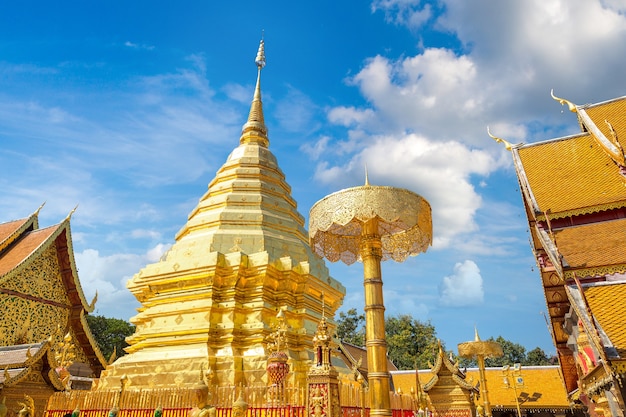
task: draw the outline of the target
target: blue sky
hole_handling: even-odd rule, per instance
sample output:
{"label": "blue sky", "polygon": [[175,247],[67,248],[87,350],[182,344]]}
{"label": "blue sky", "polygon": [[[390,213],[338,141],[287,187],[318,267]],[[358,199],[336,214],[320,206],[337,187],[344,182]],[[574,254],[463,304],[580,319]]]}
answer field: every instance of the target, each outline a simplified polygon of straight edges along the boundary
{"label": "blue sky", "polygon": [[[577,104],[602,101],[626,94],[626,2],[617,0],[439,1],[395,0],[353,1],[280,1],[186,2],[123,1],[7,2],[0,7],[0,152],[1,222],[26,217],[46,201],[40,220],[42,227],[58,223],[78,204],[72,219],[72,239],[81,282],[88,298],[99,292],[98,314],[129,319],[137,305],[124,283],[145,264],[153,262],[165,251],[229,153],[236,145],[251,102],[256,73],[254,58],[263,30],[267,60],[262,83],[264,108],[271,148],[285,174],[301,213],[307,217],[311,205],[331,192],[363,183],[366,163],[371,184],[408,188],[427,198],[433,208],[435,243],[428,252],[401,264],[388,261],[382,265],[387,314],[407,314],[432,323],[449,350],[472,338],[475,325],[483,338],[502,336],[529,349],[536,347],[555,353],[544,319],[545,303],[528,240],[527,225],[509,152],[488,137],[485,129],[514,143],[529,143],[577,132],[576,117],[550,98],[550,90]],[[362,266],[330,264],[331,274],[348,288],[342,309],[363,307]]]}

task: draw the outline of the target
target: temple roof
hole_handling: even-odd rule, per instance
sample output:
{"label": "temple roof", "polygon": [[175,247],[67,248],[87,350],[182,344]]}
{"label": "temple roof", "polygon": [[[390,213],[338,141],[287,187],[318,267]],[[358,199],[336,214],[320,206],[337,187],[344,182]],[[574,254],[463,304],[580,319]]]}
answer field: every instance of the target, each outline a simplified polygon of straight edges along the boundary
{"label": "temple roof", "polygon": [[553,234],[563,261],[564,269],[575,270],[579,277],[621,273],[626,273],[626,252],[625,248],[626,236],[626,219],[621,219],[555,230]]}
{"label": "temple roof", "polygon": [[9,245],[23,233],[27,230],[38,229],[38,211],[26,218],[15,220],[0,224],[0,253]]}
{"label": "temple roof", "polygon": [[524,192],[528,192],[532,210],[539,218],[544,212],[549,212],[551,218],[555,218],[588,213],[620,207],[626,207],[626,195],[623,177],[610,159],[597,143],[593,136],[587,132],[582,134],[521,146],[513,151],[516,164]]}
{"label": "temple roof", "polygon": [[[588,331],[595,336],[596,330],[592,326],[597,328],[608,356],[615,358],[626,359],[626,332],[624,332],[623,322],[626,315],[626,282],[609,282],[583,284],[581,287],[584,292],[585,301],[580,296],[580,292],[576,286],[569,286],[568,290],[573,297],[578,316],[583,317]],[[587,307],[595,319],[593,326],[589,320]]]}
{"label": "temple roof", "polygon": [[[521,376],[524,380],[524,385],[517,388],[521,409],[569,409],[570,404],[560,375],[558,366],[522,366]],[[506,387],[503,382],[502,368],[486,368],[486,377],[490,403],[494,409],[516,409],[514,390]],[[391,372],[395,388],[401,388],[403,392],[410,392],[411,387],[416,388],[415,371],[397,371]],[[480,379],[478,368],[465,369],[466,380],[473,385],[477,385]],[[420,385],[423,386],[434,377],[431,370],[419,370],[419,377]]]}
{"label": "temple roof", "polygon": [[[338,353],[341,359],[351,368],[357,367],[357,369],[363,376],[367,380],[368,371],[367,354],[366,348],[354,345],[347,342],[341,341],[338,345]],[[387,368],[389,372],[394,371],[398,369],[388,357],[387,359]]]}
{"label": "temple roof", "polygon": [[13,270],[19,265],[27,260],[42,244],[47,243],[48,239],[58,230],[61,225],[60,224],[42,229],[31,231],[23,236],[9,249],[0,253],[0,283],[2,280],[4,275]]}
{"label": "temple roof", "polygon": [[[97,372],[103,369],[106,362],[100,351],[86,322],[85,313],[93,311],[94,306],[89,304],[85,298],[78,276],[72,249],[70,226],[70,215],[59,224],[40,229],[38,227],[38,209],[34,214],[24,219],[16,220],[0,224],[0,279],[0,293],[9,294],[21,299],[69,309],[70,313],[68,323],[90,363],[93,370]],[[16,288],[16,284],[13,279],[28,270],[36,259],[52,246],[55,250],[59,265],[59,275],[67,301],[67,306],[57,300],[48,299],[45,294],[30,294],[28,289]],[[39,284],[33,282],[34,288]],[[58,324],[66,327],[65,323]]]}

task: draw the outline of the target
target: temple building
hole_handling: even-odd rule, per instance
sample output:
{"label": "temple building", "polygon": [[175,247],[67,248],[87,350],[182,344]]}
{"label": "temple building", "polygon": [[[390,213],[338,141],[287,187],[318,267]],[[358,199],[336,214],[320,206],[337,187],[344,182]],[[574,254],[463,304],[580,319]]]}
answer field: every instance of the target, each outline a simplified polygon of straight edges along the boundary
{"label": "temple building", "polygon": [[70,227],[70,215],[59,224],[43,228],[39,228],[39,209],[29,217],[0,224],[0,340],[0,398],[11,416],[26,406],[38,411],[36,415],[41,415],[50,396],[55,392],[71,389],[89,389],[93,378],[98,376],[106,363],[90,332],[85,316],[94,309],[95,298],[90,304],[86,301],[78,277],[73,254]]}
{"label": "temple building", "polygon": [[[292,383],[304,385],[313,350],[312,337],[324,312],[330,318],[343,301],[345,287],[330,276],[324,261],[311,251],[302,215],[298,211],[285,177],[269,147],[268,133],[264,120],[260,83],[261,71],[265,64],[264,44],[262,40],[256,59],[258,74],[250,111],[237,146],[228,157],[176,236],[174,244],[161,260],[142,269],[126,285],[142,305],[131,321],[136,327],[136,333],[128,339],[128,355],[121,357],[101,374],[98,390],[120,387],[122,379],[130,388],[192,387],[205,377],[215,386],[250,386],[266,383],[267,342],[279,313],[285,322],[286,350]],[[335,323],[329,320],[329,332],[334,333]]]}
{"label": "temple building", "polygon": [[530,229],[532,247],[539,268],[549,316],[549,325],[557,352],[565,387],[572,402],[584,405],[592,416],[623,416],[625,407],[626,367],[626,328],[622,325],[626,319],[626,197],[626,161],[624,150],[626,143],[626,97],[580,106],[552,96],[576,114],[581,133],[530,144],[506,145],[512,153]]}
{"label": "temple building", "polygon": [[[503,372],[503,368],[486,368],[485,372],[491,404],[492,417],[507,417],[518,416],[518,409],[522,416],[546,417],[583,416],[582,410],[571,403],[563,386],[559,366],[528,366],[519,368],[519,374],[513,378]],[[471,415],[484,415],[484,410],[480,409],[481,400],[477,398],[479,383],[479,372],[477,368],[460,369],[450,361],[445,362],[441,356],[442,360],[431,368],[417,371],[392,371],[393,380],[397,390],[407,393],[412,393],[423,412],[418,414],[426,415],[429,411],[436,415],[451,415],[456,416]]]}

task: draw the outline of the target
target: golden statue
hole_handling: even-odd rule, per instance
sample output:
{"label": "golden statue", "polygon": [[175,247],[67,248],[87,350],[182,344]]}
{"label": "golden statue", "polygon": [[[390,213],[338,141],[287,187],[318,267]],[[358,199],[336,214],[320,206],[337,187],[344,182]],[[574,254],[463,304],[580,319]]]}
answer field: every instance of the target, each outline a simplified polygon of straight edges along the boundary
{"label": "golden statue", "polygon": [[8,410],[5,403],[6,399],[6,397],[3,397],[2,401],[0,404],[0,417],[5,417],[8,411]]}
{"label": "golden statue", "polygon": [[241,390],[238,399],[233,403],[232,408],[232,417],[246,417],[247,414],[248,404],[243,398],[243,390]]}
{"label": "golden statue", "polygon": [[18,400],[18,404],[22,407],[18,412],[18,417],[34,417],[35,412],[35,408],[34,401],[31,397],[25,394],[24,397],[26,401],[26,403],[20,402]]}

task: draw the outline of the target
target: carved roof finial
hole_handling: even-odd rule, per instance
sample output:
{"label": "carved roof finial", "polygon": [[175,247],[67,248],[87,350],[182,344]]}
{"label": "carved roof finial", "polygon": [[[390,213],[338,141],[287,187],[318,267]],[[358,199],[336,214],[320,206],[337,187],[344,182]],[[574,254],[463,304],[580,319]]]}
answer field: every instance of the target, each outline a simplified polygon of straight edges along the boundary
{"label": "carved roof finial", "polygon": [[562,105],[567,105],[570,111],[576,113],[577,109],[576,105],[569,101],[555,96],[553,91],[555,90],[551,89],[551,97]]}
{"label": "carved roof finial", "polygon": [[258,70],[257,79],[254,95],[247,122],[243,125],[242,133],[240,140],[240,144],[249,143],[257,143],[266,147],[270,144],[267,135],[267,129],[265,125],[261,98],[260,81],[261,71],[266,64],[266,61],[264,49],[264,40],[261,39],[255,61]]}
{"label": "carved roof finial", "polygon": [[74,214],[78,207],[78,204],[70,211],[65,220],[68,221],[70,220],[73,214]]}
{"label": "carved roof finial", "polygon": [[502,143],[504,144],[506,149],[510,151],[511,150],[513,145],[509,142],[501,138],[495,136],[491,134],[489,127],[488,125],[487,127],[487,132],[489,136],[497,142]]}

